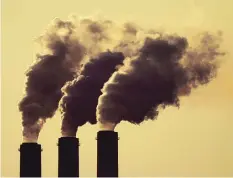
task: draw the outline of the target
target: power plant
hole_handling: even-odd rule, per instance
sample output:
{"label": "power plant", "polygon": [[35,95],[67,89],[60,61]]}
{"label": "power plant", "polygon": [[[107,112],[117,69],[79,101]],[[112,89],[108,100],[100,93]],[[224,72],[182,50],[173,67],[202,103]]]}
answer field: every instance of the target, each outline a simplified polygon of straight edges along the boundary
{"label": "power plant", "polygon": [[[189,96],[193,90],[202,85],[209,84],[217,73],[219,57],[225,56],[225,52],[221,50],[222,34],[212,35],[208,32],[202,33],[197,36],[199,41],[197,46],[190,46],[187,37],[163,33],[157,33],[157,29],[150,31],[145,31],[131,24],[126,23],[123,27],[118,28],[118,25],[110,25],[112,21],[88,19],[82,20],[77,24],[69,20],[65,21],[56,18],[44,35],[40,36],[42,46],[42,53],[37,55],[36,61],[30,68],[26,74],[27,80],[25,90],[26,94],[19,103],[19,110],[22,114],[23,137],[31,140],[31,133],[39,135],[43,125],[48,118],[52,118],[60,106],[62,117],[62,124],[61,131],[68,134],[58,139],[58,177],[79,177],[79,139],[75,137],[78,128],[88,123],[93,124],[101,123],[102,128],[109,130],[102,130],[97,133],[97,177],[118,177],[118,133],[113,131],[117,124],[123,121],[138,125],[147,120],[154,120],[159,116],[160,108],[164,109],[168,106],[180,107],[180,97]],[[23,143],[20,147],[20,177],[41,177],[41,145],[36,143]],[[117,42],[115,38],[115,32],[119,32],[123,35]],[[94,57],[97,51],[101,52],[100,56]],[[107,49],[104,43],[112,45]],[[85,40],[87,36],[93,43]],[[61,30],[68,33],[57,33]],[[138,36],[139,31],[142,35]]]}
{"label": "power plant", "polygon": [[[97,134],[97,177],[118,177],[118,133],[113,131],[99,131]],[[75,137],[62,137],[58,139],[58,177],[79,177],[79,139]],[[20,152],[20,177],[41,177],[41,145],[37,143],[22,143],[19,150]]]}
{"label": "power plant", "polygon": [[42,148],[41,150],[41,145],[36,143],[22,143],[19,150],[20,152],[20,177],[41,177],[41,154]]}

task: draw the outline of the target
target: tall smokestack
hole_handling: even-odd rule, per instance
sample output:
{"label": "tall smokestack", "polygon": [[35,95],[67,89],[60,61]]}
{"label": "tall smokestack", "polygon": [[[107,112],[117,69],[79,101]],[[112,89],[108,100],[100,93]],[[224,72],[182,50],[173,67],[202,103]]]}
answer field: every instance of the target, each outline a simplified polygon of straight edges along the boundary
{"label": "tall smokestack", "polygon": [[58,148],[58,177],[79,177],[79,139],[75,137],[61,137],[60,139],[59,137]]}
{"label": "tall smokestack", "polygon": [[118,133],[113,131],[105,130],[103,131],[99,131],[97,134],[97,177],[118,177]]}
{"label": "tall smokestack", "polygon": [[42,148],[41,150],[41,145],[36,143],[22,143],[19,150],[20,152],[20,177],[41,177],[41,154]]}

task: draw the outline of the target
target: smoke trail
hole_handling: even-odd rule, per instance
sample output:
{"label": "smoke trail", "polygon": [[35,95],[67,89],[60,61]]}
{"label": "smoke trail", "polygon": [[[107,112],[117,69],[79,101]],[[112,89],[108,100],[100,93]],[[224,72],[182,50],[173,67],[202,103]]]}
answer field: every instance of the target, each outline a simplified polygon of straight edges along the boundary
{"label": "smoke trail", "polygon": [[[220,45],[222,41],[222,32],[218,32],[216,36],[211,34],[207,32],[205,32],[199,35],[200,41],[199,45],[197,47],[188,49],[187,53],[184,57],[184,65],[186,68],[187,72],[189,76],[189,84],[184,87],[186,87],[186,91],[189,91],[188,93],[186,92],[185,95],[187,95],[191,92],[191,88],[196,88],[200,85],[204,85],[209,83],[211,80],[217,76],[217,70],[219,66],[219,63],[218,58],[225,55],[225,53],[220,50]],[[182,93],[179,94],[182,95]]]}
{"label": "smoke trail", "polygon": [[75,18],[68,21],[63,21],[59,19],[55,19],[49,26],[45,33],[37,39],[42,47],[42,51],[37,56],[36,63],[32,65],[26,74],[27,78],[26,89],[26,96],[19,102],[19,109],[22,113],[23,121],[22,123],[23,127],[23,134],[25,141],[36,141],[39,133],[46,119],[53,116],[58,106],[58,103],[62,95],[61,89],[67,81],[71,81],[78,73],[80,62],[86,58],[95,56],[101,52],[106,51],[106,49],[114,46],[113,39],[113,29],[120,31],[111,20],[96,20],[92,18],[88,18],[82,19],[76,23],[77,22]]}
{"label": "smoke trail", "polygon": [[[77,22],[73,20],[69,21],[62,21],[57,19],[39,39],[44,50],[41,54],[37,56],[37,60],[27,73],[26,95],[19,104],[19,109],[22,113],[23,117],[23,125],[24,129],[23,134],[26,139],[31,139],[36,140],[40,130],[46,119],[53,116],[58,106],[59,101],[64,93],[61,90],[67,81],[72,81],[67,84],[65,88],[65,95],[62,101],[63,123],[62,133],[74,135],[78,126],[82,125],[86,122],[95,123],[94,112],[94,108],[97,104],[97,98],[101,94],[99,90],[115,70],[115,66],[119,64],[123,61],[124,56],[130,58],[124,61],[124,66],[114,74],[104,87],[103,94],[100,98],[97,110],[97,116],[102,122],[108,119],[115,124],[119,122],[123,119],[135,123],[139,123],[146,119],[154,117],[158,111],[158,106],[175,105],[179,104],[178,96],[189,95],[192,88],[208,83],[215,77],[218,65],[215,59],[223,54],[218,52],[219,44],[218,39],[207,33],[203,35],[200,45],[195,48],[187,48],[187,41],[183,38],[178,37],[166,36],[154,30],[149,31],[145,30],[133,23],[126,23],[120,26],[109,20],[89,18],[84,18]],[[85,105],[90,112],[84,114],[80,111]],[[111,67],[102,71],[105,61]],[[109,49],[114,53],[105,53],[97,57],[100,53],[108,50]],[[81,64],[86,62],[79,77]],[[88,100],[93,101],[94,105],[87,105]],[[108,63],[107,57],[113,61]],[[78,95],[84,92],[83,96]]]}
{"label": "smoke trail", "polygon": [[131,23],[128,22],[128,23],[123,24],[122,31],[122,35],[121,39],[118,44],[114,47],[114,51],[119,51],[123,52],[126,57],[130,57],[136,54],[133,54],[137,51],[136,49],[139,45],[139,41],[137,40],[137,36],[139,29],[135,24]]}
{"label": "smoke trail", "polygon": [[75,79],[71,82],[68,82],[64,89],[64,95],[61,101],[61,109],[63,114],[62,133],[63,136],[75,136],[78,127],[83,125],[88,122],[92,124],[96,124],[96,109],[98,98],[101,94],[101,89],[106,81],[108,80],[112,73],[116,70],[117,66],[121,65],[123,63],[124,57],[122,53],[105,52],[100,54],[97,58],[92,59],[84,65],[81,71],[80,76]]}
{"label": "smoke trail", "polygon": [[113,22],[109,20],[100,19],[88,18],[82,18],[84,19],[80,19],[79,24],[80,30],[79,28],[80,39],[85,46],[87,46],[87,52],[88,54],[91,58],[96,56],[100,53],[107,50],[109,48],[110,48],[112,42],[113,44],[113,39],[112,30],[116,28]]}
{"label": "smoke trail", "polygon": [[101,126],[106,129],[113,129],[120,121],[125,120],[135,124],[139,124],[145,120],[149,119],[154,120],[159,113],[160,106],[164,108],[169,105],[171,105],[179,107],[179,96],[186,95],[190,95],[191,89],[201,85],[206,84],[212,80],[217,71],[217,58],[225,54],[218,51],[220,47],[219,42],[220,36],[215,37],[207,33],[202,34],[200,44],[195,48],[188,48],[188,44],[187,39],[177,36],[173,36],[163,35],[155,39],[149,38],[146,39],[143,46],[140,50],[138,56],[125,60],[123,66],[111,76],[111,78],[105,84],[102,90],[103,94],[99,97],[97,109],[97,118],[100,122]]}
{"label": "smoke trail", "polygon": [[[78,22],[80,29],[78,30],[80,35],[80,39],[85,46],[87,46],[87,52],[90,57],[94,57],[100,53],[105,51],[110,50],[114,52],[122,52],[125,57],[130,57],[134,55],[142,45],[142,42],[144,38],[150,35],[158,35],[158,31],[154,30],[149,31],[145,30],[136,24],[131,22],[127,22],[122,24],[118,24],[110,20],[102,19],[97,19],[93,18],[83,18]],[[139,39],[138,34],[142,34]]]}
{"label": "smoke trail", "polygon": [[79,65],[85,54],[85,48],[79,41],[75,32],[75,25],[68,21],[62,21],[58,19],[49,27],[45,34],[41,36],[39,40],[44,48],[46,49],[45,54],[37,55],[37,60],[35,64],[31,66],[30,70],[26,74],[27,78],[26,87],[26,95],[19,104],[19,109],[22,113],[23,136],[25,141],[36,141],[40,131],[46,119],[52,117],[58,107],[59,100],[62,96],[61,89],[66,82],[73,79],[76,75],[79,68]]}
{"label": "smoke trail", "polygon": [[139,55],[140,48],[144,45],[143,44],[144,40],[149,37],[153,38],[158,37],[162,35],[162,33],[154,29],[146,30],[142,28],[136,24],[128,22],[126,23],[124,23],[122,28],[121,29],[121,38],[118,42],[114,47],[113,50],[115,51],[119,51],[123,53],[124,53],[125,57],[131,57]]}

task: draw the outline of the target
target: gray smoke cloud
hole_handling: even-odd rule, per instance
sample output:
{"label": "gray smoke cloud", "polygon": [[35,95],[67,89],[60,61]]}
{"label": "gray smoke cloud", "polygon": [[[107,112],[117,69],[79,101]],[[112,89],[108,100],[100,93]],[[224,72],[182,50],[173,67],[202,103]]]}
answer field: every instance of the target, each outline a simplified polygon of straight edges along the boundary
{"label": "gray smoke cloud", "polygon": [[41,128],[46,119],[53,117],[55,112],[58,107],[59,100],[61,99],[62,95],[61,89],[67,81],[73,80],[73,79],[77,74],[82,60],[85,55],[86,48],[82,45],[77,37],[74,24],[68,21],[62,21],[58,19],[52,23],[45,33],[39,39],[40,43],[44,50],[42,54],[38,54],[36,61],[29,69],[26,74],[27,79],[26,86],[26,94],[19,104],[19,109],[22,113],[23,134],[25,141],[36,141]]}
{"label": "gray smoke cloud", "polygon": [[69,81],[71,81],[79,76],[80,72],[80,67],[85,63],[89,62],[89,58],[94,58],[100,54],[100,53],[114,48],[114,44],[120,41],[113,38],[117,35],[112,32],[116,31],[118,35],[123,34],[121,27],[117,27],[112,21],[92,18],[82,18],[78,19],[75,17],[65,21],[58,18],[52,21],[52,22],[41,36],[37,40],[41,48],[42,48],[39,54],[37,54],[35,63],[30,67],[26,74],[27,80],[25,89],[26,93],[19,104],[19,109],[22,114],[22,120],[24,141],[36,141],[40,131],[46,119],[53,117],[55,112],[58,108],[58,104],[63,94],[61,88]]}
{"label": "gray smoke cloud", "polygon": [[[27,78],[26,87],[26,94],[19,104],[19,109],[22,113],[23,123],[23,134],[26,140],[36,140],[45,120],[52,117],[61,102],[61,108],[63,120],[62,129],[63,134],[74,135],[78,127],[88,122],[96,124],[95,111],[97,114],[97,119],[105,124],[113,123],[113,127],[122,120],[126,120],[133,123],[138,124],[147,119],[154,119],[158,114],[158,107],[163,106],[172,105],[179,106],[179,97],[189,95],[192,89],[204,84],[208,83],[216,76],[218,67],[217,59],[225,54],[220,51],[221,34],[217,35],[212,35],[206,32],[201,34],[200,42],[197,47],[188,46],[188,39],[174,35],[168,35],[155,29],[147,30],[142,28],[135,23],[129,22],[120,25],[110,20],[90,18],[72,18],[71,20],[65,21],[58,19],[53,21],[45,32],[38,40],[42,50],[37,56],[37,60],[26,73]],[[122,67],[115,67],[123,63]],[[102,92],[99,90],[103,87]],[[97,105],[97,113],[95,110]]]}
{"label": "gray smoke cloud", "polygon": [[117,71],[112,76],[105,84],[102,90],[102,94],[99,98],[96,115],[103,128],[114,129],[115,125],[123,120],[128,121],[134,124],[139,124],[145,120],[150,119],[156,119],[159,113],[159,109],[171,105],[179,107],[179,97],[188,95],[191,93],[192,89],[208,83],[216,76],[218,67],[217,59],[225,54],[220,51],[221,34],[216,35],[212,35],[206,32],[201,34],[200,43],[196,48],[188,47],[188,41],[186,38],[175,35],[162,35],[155,39],[151,38],[146,39],[137,56],[128,59],[124,61],[124,65]]}
{"label": "gray smoke cloud", "polygon": [[111,51],[102,53],[97,57],[93,58],[84,65],[81,71],[79,76],[71,82],[68,82],[63,89],[64,95],[61,101],[61,109],[63,117],[62,128],[62,136],[75,136],[78,128],[88,122],[92,124],[96,124],[96,109],[98,101],[98,98],[101,94],[101,89],[106,81],[109,79],[112,74],[117,68],[119,65],[123,64],[124,57],[122,53],[116,52],[109,52]]}

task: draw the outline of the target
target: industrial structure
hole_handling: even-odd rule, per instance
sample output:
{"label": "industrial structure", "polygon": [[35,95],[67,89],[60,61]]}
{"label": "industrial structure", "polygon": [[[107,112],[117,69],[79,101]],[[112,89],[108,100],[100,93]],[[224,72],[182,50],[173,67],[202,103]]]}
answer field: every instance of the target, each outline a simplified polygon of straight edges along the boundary
{"label": "industrial structure", "polygon": [[20,177],[41,177],[41,151],[42,153],[41,145],[37,143],[22,143],[19,150],[20,152]]}
{"label": "industrial structure", "polygon": [[97,177],[118,177],[118,133],[113,131],[99,131],[97,134]]}
{"label": "industrial structure", "polygon": [[58,177],[79,177],[79,139],[75,137],[61,137],[60,139],[59,137],[58,148]]}

